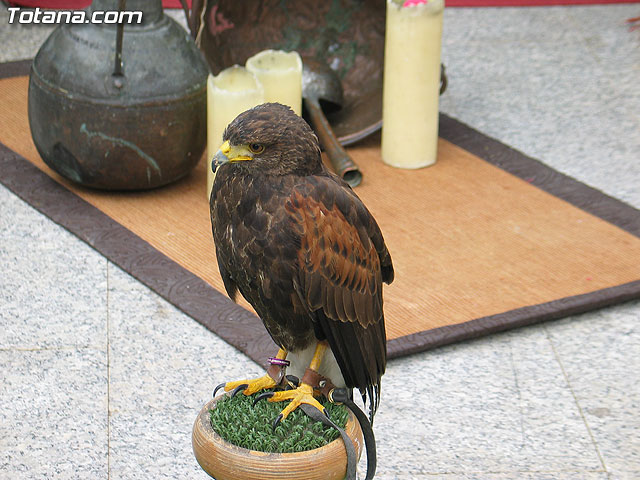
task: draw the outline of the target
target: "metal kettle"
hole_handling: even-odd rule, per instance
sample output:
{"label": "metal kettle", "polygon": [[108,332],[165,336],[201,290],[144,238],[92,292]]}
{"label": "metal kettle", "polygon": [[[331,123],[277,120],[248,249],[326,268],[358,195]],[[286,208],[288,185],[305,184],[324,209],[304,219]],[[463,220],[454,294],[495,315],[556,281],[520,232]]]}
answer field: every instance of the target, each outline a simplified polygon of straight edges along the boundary
{"label": "metal kettle", "polygon": [[[127,0],[126,12],[142,12],[142,23],[63,24],[56,28],[37,53],[30,72],[28,112],[33,141],[45,163],[62,176],[88,187],[112,190],[135,190],[152,188],[167,184],[187,174],[200,159],[206,145],[206,83],[208,68],[192,39],[174,20],[164,15],[161,0]],[[97,11],[109,12],[122,11],[124,2],[116,0],[94,0],[88,11],[88,16]]]}

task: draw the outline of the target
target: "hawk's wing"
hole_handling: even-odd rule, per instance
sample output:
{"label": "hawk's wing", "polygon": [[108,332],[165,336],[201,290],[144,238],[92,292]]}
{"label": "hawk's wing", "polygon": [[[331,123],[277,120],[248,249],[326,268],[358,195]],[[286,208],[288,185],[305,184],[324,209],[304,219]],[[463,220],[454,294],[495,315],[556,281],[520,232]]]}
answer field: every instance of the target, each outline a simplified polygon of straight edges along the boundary
{"label": "hawk's wing", "polygon": [[377,389],[386,364],[386,340],[383,311],[382,282],[391,283],[394,274],[391,259],[376,221],[356,195],[331,176],[314,177],[304,186],[295,188],[285,206],[300,240],[298,255],[299,273],[295,287],[302,302],[316,322],[316,331],[326,337],[335,356],[348,386],[367,390],[374,411],[379,397]]}

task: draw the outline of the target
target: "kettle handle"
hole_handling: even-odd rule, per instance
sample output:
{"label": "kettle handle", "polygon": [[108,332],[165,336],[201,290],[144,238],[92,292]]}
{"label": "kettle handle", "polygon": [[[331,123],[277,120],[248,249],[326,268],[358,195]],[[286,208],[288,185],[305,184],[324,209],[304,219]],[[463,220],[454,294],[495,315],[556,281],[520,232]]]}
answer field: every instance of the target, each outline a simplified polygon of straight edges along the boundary
{"label": "kettle handle", "polygon": [[190,13],[188,4],[186,0],[180,0],[180,3],[184,12],[187,25],[188,25],[190,30],[191,30],[190,19]]}
{"label": "kettle handle", "polygon": [[[116,42],[115,61],[114,70],[112,75],[115,77],[120,77],[124,76],[123,70],[122,53],[123,36],[124,28],[124,22],[120,21],[117,26],[116,37]],[[119,0],[119,5],[118,9],[120,14],[125,10],[126,6],[126,0]]]}
{"label": "kettle handle", "polygon": [[205,22],[203,18],[207,5],[207,0],[192,0],[191,10],[189,7],[186,0],[180,0],[190,32],[197,46],[200,44],[200,35]]}

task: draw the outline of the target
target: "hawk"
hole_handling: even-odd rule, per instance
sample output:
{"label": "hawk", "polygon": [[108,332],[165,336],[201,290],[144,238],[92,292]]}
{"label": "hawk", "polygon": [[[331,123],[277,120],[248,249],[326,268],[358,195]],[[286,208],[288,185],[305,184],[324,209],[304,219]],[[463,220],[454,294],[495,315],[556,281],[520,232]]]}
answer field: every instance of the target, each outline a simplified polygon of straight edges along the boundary
{"label": "hawk", "polygon": [[[380,400],[380,382],[386,366],[386,341],[383,308],[383,283],[392,283],[394,276],[392,261],[378,224],[363,203],[347,184],[324,166],[317,138],[306,122],[289,108],[277,103],[265,103],[241,114],[226,127],[222,145],[213,158],[212,169],[216,174],[210,198],[211,223],[219,270],[229,297],[235,299],[238,292],[253,306],[272,339],[280,348],[272,363],[310,370],[327,378],[338,387],[357,388],[369,404],[369,415],[372,420]],[[271,401],[291,400],[274,422],[274,426],[304,402],[324,411],[313,395],[318,393],[303,375],[298,388],[263,394]],[[282,376],[266,374],[260,378],[229,382],[220,385],[224,390],[249,395],[278,384]]]}

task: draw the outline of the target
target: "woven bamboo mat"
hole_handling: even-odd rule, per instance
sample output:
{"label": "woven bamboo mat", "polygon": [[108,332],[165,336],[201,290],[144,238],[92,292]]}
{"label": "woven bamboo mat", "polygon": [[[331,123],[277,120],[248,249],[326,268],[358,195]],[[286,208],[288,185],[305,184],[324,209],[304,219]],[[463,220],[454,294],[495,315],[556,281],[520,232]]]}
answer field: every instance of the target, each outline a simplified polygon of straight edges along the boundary
{"label": "woven bamboo mat", "polygon": [[[399,356],[450,342],[592,309],[640,296],[640,212],[567,177],[443,115],[439,153],[437,165],[416,171],[396,170],[380,162],[379,136],[373,136],[348,150],[365,175],[363,184],[355,190],[378,219],[394,261],[397,280],[385,289],[385,309],[390,356]],[[146,192],[114,193],[95,191],[76,186],[57,175],[42,162],[31,139],[27,116],[28,65],[24,62],[0,66],[0,181],[13,191],[232,344],[260,362],[275,348],[246,303],[239,308],[219,293],[224,291],[217,269],[206,197],[204,161],[186,178],[170,186]]]}

